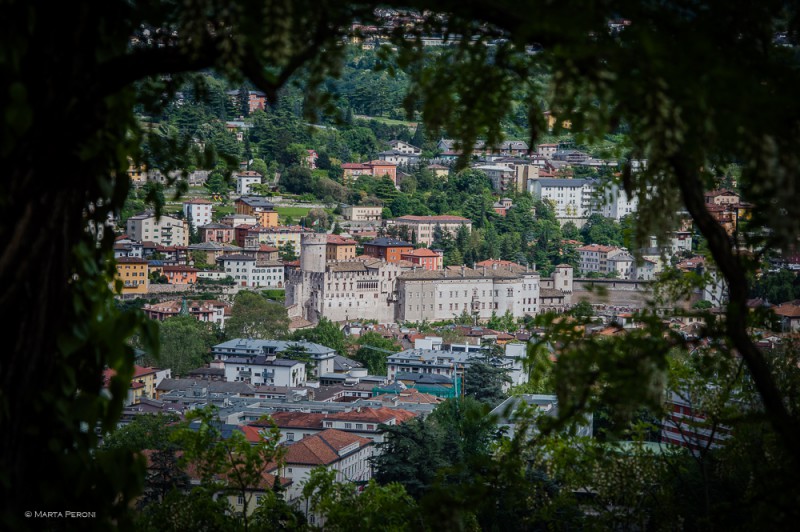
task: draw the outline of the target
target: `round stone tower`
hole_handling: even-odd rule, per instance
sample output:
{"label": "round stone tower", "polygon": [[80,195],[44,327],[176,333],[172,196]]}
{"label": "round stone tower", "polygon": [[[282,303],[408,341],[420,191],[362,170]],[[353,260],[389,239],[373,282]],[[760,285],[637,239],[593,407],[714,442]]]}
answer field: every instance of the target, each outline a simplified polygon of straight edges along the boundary
{"label": "round stone tower", "polygon": [[554,288],[559,289],[570,295],[573,291],[573,268],[569,265],[565,264],[561,264],[556,267],[553,274],[554,284]]}
{"label": "round stone tower", "polygon": [[326,259],[327,234],[323,233],[306,233],[301,236],[300,268],[302,272],[315,272],[320,273],[325,271]]}

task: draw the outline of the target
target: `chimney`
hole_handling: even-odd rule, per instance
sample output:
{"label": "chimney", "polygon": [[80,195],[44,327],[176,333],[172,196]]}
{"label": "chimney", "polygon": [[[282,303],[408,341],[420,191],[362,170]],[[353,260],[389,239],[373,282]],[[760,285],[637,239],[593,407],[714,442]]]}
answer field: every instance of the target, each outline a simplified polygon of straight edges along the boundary
{"label": "chimney", "polygon": [[492,269],[495,270],[497,269],[497,262],[493,262],[492,265]]}
{"label": "chimney", "polygon": [[465,265],[462,264],[461,267],[461,276],[464,277],[465,277]]}

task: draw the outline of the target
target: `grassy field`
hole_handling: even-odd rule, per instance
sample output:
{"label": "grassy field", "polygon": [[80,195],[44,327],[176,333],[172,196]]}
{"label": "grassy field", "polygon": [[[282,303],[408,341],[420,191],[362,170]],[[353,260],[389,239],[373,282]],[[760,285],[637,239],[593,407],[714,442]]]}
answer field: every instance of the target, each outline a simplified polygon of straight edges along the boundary
{"label": "grassy field", "polygon": [[400,120],[393,119],[381,117],[377,117],[362,115],[355,115],[355,118],[365,120],[372,120],[389,125],[403,125],[411,129],[416,129],[417,125],[417,122],[404,121]]}
{"label": "grassy field", "polygon": [[306,216],[311,209],[303,207],[292,207],[276,206],[275,210],[278,214],[280,219],[284,219],[287,217],[291,216],[295,221],[302,217]]}

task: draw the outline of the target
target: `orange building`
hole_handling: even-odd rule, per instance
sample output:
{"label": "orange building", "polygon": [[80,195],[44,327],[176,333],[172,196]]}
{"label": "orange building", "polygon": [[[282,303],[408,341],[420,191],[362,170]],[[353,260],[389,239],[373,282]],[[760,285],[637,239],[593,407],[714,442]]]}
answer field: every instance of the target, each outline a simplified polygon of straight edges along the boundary
{"label": "orange building", "polygon": [[243,196],[235,201],[236,210],[237,214],[242,214],[255,216],[258,224],[262,227],[278,227],[278,213],[274,210],[274,206],[264,198],[256,196]]}
{"label": "orange building", "polygon": [[421,266],[427,270],[437,270],[441,269],[443,259],[442,255],[428,248],[420,248],[401,254],[401,258],[414,264]]}
{"label": "orange building", "polygon": [[383,160],[374,160],[366,163],[372,170],[372,175],[375,177],[380,178],[385,175],[389,177],[395,185],[397,182],[397,165],[393,163]]}
{"label": "orange building", "polygon": [[345,238],[335,234],[327,235],[326,252],[326,260],[350,260],[355,258],[356,254],[356,244],[355,240]]}
{"label": "orange building", "polygon": [[144,259],[132,257],[121,257],[116,259],[117,279],[121,280],[123,284],[121,293],[122,295],[135,294],[146,294],[149,288],[148,267],[148,261]]}
{"label": "orange building", "polygon": [[393,264],[402,260],[402,254],[413,251],[415,246],[407,242],[383,237],[379,237],[369,242],[364,244],[364,254],[370,256],[382,259]]}
{"label": "orange building", "polygon": [[166,276],[169,284],[197,284],[197,275],[198,269],[192,267],[180,265],[165,265],[162,270],[164,276]]}
{"label": "orange building", "polygon": [[343,172],[343,179],[346,184],[356,181],[359,175],[367,175],[379,178],[383,177],[384,175],[389,177],[396,186],[397,182],[397,164],[382,160],[374,160],[366,163],[345,163],[341,165]]}

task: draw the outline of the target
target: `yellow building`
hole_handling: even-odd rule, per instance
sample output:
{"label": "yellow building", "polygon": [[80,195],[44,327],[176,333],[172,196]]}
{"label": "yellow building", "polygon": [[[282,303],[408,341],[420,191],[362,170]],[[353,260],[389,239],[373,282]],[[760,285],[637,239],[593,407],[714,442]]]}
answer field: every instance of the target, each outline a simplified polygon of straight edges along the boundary
{"label": "yellow building", "polygon": [[309,230],[299,226],[276,226],[278,227],[259,228],[248,231],[245,240],[245,247],[254,247],[258,245],[265,244],[281,249],[286,243],[290,243],[297,254],[299,254],[301,249],[300,243],[302,234],[310,232]]}
{"label": "yellow building", "polygon": [[117,278],[123,283],[121,295],[136,294],[146,294],[149,289],[148,266],[148,261],[140,258],[126,257],[121,257],[116,259]]}
{"label": "yellow building", "polygon": [[156,380],[158,368],[146,367],[134,365],[134,374],[131,383],[131,387],[134,391],[135,402],[142,398],[152,399],[156,399]]}
{"label": "yellow building", "polygon": [[278,213],[274,210],[274,206],[264,198],[255,196],[243,196],[235,201],[235,205],[237,214],[242,214],[255,216],[260,227],[274,227],[278,226]]}
{"label": "yellow building", "polygon": [[128,176],[133,184],[140,185],[144,184],[147,180],[147,168],[143,165],[134,165],[132,161],[127,172]]}
{"label": "yellow building", "polygon": [[351,239],[344,238],[338,235],[331,234],[327,235],[326,252],[326,260],[351,260],[355,258],[356,254],[356,241]]}
{"label": "yellow building", "polygon": [[[558,119],[547,110],[544,115],[547,122],[548,130],[551,131],[554,129],[558,121]],[[561,129],[571,129],[571,120],[565,120],[561,122]]]}

